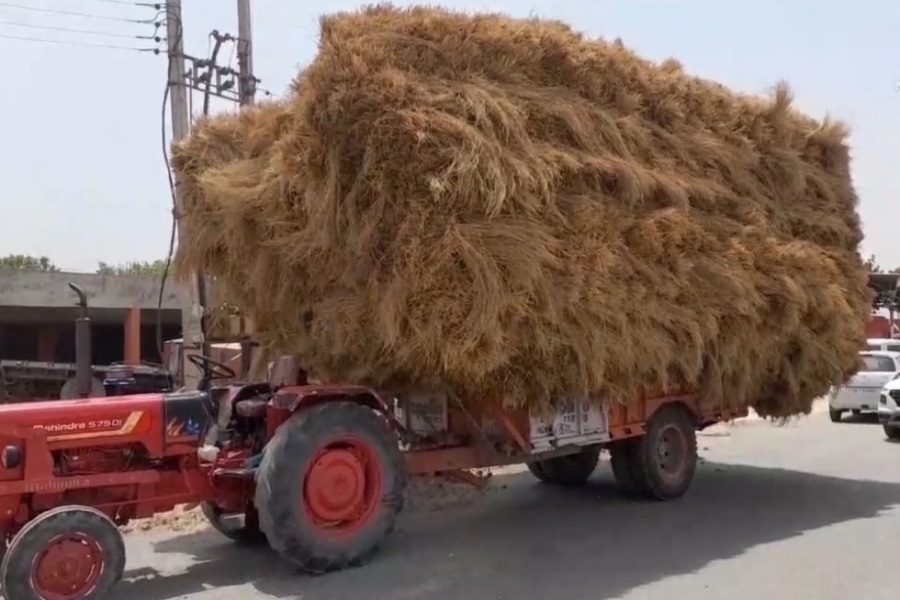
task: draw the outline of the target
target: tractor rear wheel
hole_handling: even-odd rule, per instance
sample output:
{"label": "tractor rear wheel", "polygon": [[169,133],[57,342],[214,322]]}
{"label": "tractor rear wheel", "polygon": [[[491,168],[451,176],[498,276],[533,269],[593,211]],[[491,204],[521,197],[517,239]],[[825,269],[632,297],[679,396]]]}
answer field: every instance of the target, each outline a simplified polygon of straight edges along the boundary
{"label": "tractor rear wheel", "polygon": [[266,539],[259,526],[259,520],[257,510],[252,506],[248,507],[244,514],[225,514],[214,504],[210,502],[202,502],[200,510],[213,529],[229,539],[239,544],[252,545],[265,543]]}
{"label": "tractor rear wheel", "polygon": [[651,499],[660,500],[669,500],[678,498],[684,495],[692,483],[698,461],[696,431],[692,420],[686,409],[677,405],[670,405],[658,411],[648,420],[646,434],[635,441],[629,453],[630,470],[634,477],[640,493]]}
{"label": "tractor rear wheel", "polygon": [[20,530],[10,543],[0,568],[0,588],[6,600],[98,600],[109,597],[111,590],[123,576],[125,561],[125,549],[121,534],[115,524],[108,516],[94,509],[80,506],[64,506],[41,514]]}
{"label": "tractor rear wheel", "polygon": [[361,564],[373,554],[393,529],[403,504],[407,477],[404,460],[396,437],[384,418],[368,407],[350,401],[334,401],[301,410],[279,428],[267,448],[258,472],[256,500],[261,528],[273,548],[291,562],[310,573],[319,574]]}
{"label": "tractor rear wheel", "polygon": [[542,482],[560,485],[575,485],[585,483],[595,470],[599,461],[600,447],[585,447],[579,453],[526,463],[532,474]]}

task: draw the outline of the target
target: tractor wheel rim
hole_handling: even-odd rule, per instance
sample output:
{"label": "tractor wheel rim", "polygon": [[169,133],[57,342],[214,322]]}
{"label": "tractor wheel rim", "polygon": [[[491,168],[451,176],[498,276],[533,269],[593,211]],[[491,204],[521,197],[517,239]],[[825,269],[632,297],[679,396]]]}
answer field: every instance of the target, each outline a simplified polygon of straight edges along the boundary
{"label": "tractor wheel rim", "polygon": [[687,441],[683,433],[676,426],[670,426],[663,429],[660,435],[657,447],[657,461],[660,472],[664,477],[675,479],[680,477],[686,465],[687,449]]}
{"label": "tractor wheel rim", "polygon": [[316,527],[330,536],[341,537],[355,532],[371,520],[379,504],[383,482],[381,469],[377,455],[370,445],[361,440],[345,438],[330,443],[318,452],[305,478],[303,498],[306,510]]}
{"label": "tractor wheel rim", "polygon": [[75,600],[87,596],[96,586],[104,567],[103,553],[98,543],[89,537],[78,533],[68,533],[53,538],[33,560],[31,576],[33,588],[43,600]]}

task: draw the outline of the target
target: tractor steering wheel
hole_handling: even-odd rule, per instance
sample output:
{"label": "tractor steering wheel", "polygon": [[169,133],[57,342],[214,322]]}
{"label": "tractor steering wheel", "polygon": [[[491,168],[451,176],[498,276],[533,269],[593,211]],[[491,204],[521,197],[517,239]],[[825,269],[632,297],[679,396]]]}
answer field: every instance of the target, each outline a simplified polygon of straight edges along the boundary
{"label": "tractor steering wheel", "polygon": [[188,356],[188,360],[199,369],[202,375],[201,380],[208,382],[217,379],[233,379],[237,377],[236,373],[229,367],[206,356],[193,354]]}

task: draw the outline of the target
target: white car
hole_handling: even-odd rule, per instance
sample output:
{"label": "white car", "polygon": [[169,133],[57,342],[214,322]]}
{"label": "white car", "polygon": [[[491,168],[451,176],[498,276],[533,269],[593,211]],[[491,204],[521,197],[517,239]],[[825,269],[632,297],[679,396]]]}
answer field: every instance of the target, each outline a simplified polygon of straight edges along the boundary
{"label": "white car", "polygon": [[871,351],[883,351],[900,352],[900,339],[880,338],[869,338],[867,341],[867,345],[866,350]]}
{"label": "white car", "polygon": [[900,374],[900,352],[882,351],[865,351],[860,353],[860,367],[858,372],[847,384],[840,388],[833,389],[829,396],[829,409],[830,417],[833,422],[839,422],[846,411],[850,411],[855,414],[859,414],[864,411],[878,411],[882,389],[890,382],[894,381]]}
{"label": "white car", "polygon": [[878,411],[878,418],[883,427],[885,435],[891,440],[900,440],[900,378],[889,381],[882,390],[879,400]]}

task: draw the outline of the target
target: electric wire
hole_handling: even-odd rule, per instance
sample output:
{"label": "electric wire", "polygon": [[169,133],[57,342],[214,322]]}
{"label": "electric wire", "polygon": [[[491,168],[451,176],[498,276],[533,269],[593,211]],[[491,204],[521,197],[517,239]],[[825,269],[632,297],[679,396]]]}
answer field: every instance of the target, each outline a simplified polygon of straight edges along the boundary
{"label": "electric wire", "polygon": [[144,39],[148,40],[161,41],[158,36],[148,36],[128,34],[96,30],[75,28],[61,27],[18,22],[12,21],[0,20],[0,25],[15,27],[53,31],[57,31],[69,33],[83,34],[124,39]]}
{"label": "electric wire", "polygon": [[6,39],[20,41],[24,41],[65,45],[122,50],[144,53],[148,52],[158,54],[159,48],[140,48],[129,46],[110,44],[103,44],[70,40],[61,40],[4,34],[0,34],[0,39]]}
{"label": "electric wire", "polygon": [[154,24],[156,19],[134,19],[89,13],[48,8],[44,7],[36,7],[6,2],[0,2],[0,7],[3,7],[27,11],[57,14],[65,16],[70,16],[120,22],[143,24]]}
{"label": "electric wire", "polygon": [[126,5],[136,6],[141,7],[154,7],[158,6],[158,3],[153,4],[151,3],[141,2],[133,0],[93,0],[93,1],[113,4]]}

